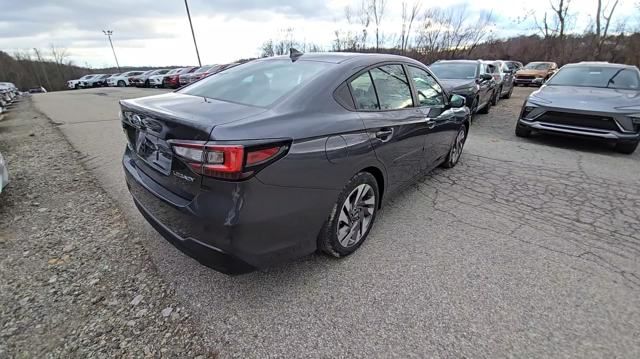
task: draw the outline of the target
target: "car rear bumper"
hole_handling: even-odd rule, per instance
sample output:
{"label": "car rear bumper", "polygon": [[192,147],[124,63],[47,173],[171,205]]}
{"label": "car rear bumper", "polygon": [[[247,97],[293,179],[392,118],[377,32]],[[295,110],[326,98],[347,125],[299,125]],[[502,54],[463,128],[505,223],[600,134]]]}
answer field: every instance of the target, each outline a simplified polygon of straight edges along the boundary
{"label": "car rear bumper", "polygon": [[170,242],[187,254],[205,265],[224,273],[231,274],[243,273],[255,268],[263,268],[310,254],[317,249],[317,237],[340,191],[284,187],[267,185],[255,178],[240,182],[215,181],[215,185],[203,190],[190,200],[179,197],[165,189],[137,168],[132,156],[136,156],[127,149],[123,161],[127,184],[137,206],[146,219]]}
{"label": "car rear bumper", "polygon": [[523,126],[538,131],[543,132],[556,133],[574,136],[597,138],[614,142],[636,141],[640,140],[640,133],[623,132],[617,131],[585,127],[573,126],[553,123],[549,123],[535,120],[521,119],[518,120],[518,126]]}

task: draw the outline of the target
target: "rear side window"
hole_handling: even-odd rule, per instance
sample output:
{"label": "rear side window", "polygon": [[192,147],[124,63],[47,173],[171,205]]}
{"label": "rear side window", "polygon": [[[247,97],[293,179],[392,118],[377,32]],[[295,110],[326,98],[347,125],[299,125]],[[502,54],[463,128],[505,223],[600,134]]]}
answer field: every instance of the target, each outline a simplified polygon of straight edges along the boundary
{"label": "rear side window", "polygon": [[359,110],[379,110],[380,108],[371,77],[368,71],[351,81],[352,94],[356,104],[356,108]]}
{"label": "rear side window", "polygon": [[412,66],[408,67],[410,76],[413,80],[418,96],[420,106],[424,106],[428,107],[433,106],[440,106],[444,105],[444,96],[442,88],[430,74],[422,69]]}
{"label": "rear side window", "polygon": [[410,86],[402,65],[385,65],[371,70],[370,72],[376,89],[380,104],[381,110],[390,110],[407,108],[413,106],[413,101]]}

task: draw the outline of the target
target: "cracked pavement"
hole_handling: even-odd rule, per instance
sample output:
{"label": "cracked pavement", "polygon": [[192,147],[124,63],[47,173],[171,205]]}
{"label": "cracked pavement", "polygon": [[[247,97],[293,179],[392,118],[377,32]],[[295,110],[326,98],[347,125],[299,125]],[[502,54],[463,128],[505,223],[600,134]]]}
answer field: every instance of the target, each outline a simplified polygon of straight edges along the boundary
{"label": "cracked pavement", "polygon": [[118,99],[156,94],[154,90],[108,88],[33,96],[37,106],[57,124],[74,147],[85,156],[84,166],[92,170],[104,188],[128,216],[131,228],[148,249],[159,271],[198,320],[202,332],[223,357],[416,357],[599,357],[640,358],[640,152],[623,156],[602,143],[548,136],[519,139],[512,133],[521,104],[531,89],[516,88],[513,99],[504,100],[487,115],[477,116],[459,166],[450,170],[436,170],[392,200],[380,213],[368,240],[353,256],[340,260],[315,255],[260,272],[230,278],[201,266],[166,243],[138,214],[125,188],[120,160],[125,143],[116,117]]}

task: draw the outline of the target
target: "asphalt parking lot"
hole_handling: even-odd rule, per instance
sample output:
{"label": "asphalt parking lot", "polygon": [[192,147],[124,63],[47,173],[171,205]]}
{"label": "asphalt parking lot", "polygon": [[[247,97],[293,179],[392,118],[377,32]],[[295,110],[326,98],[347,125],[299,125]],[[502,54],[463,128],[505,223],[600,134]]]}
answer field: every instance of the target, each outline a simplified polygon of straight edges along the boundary
{"label": "asphalt parking lot", "polygon": [[516,88],[513,98],[504,100],[487,115],[479,115],[474,123],[460,164],[452,170],[436,170],[392,201],[381,212],[367,242],[354,255],[339,261],[318,254],[264,271],[230,278],[207,268],[178,252],[148,225],[134,207],[125,185],[120,160],[125,144],[117,114],[117,100],[156,94],[161,90],[124,88],[104,88],[61,92],[33,96],[34,105],[58,125],[71,144],[83,155],[83,162],[127,216],[131,229],[144,243],[167,283],[174,287],[182,304],[190,308],[204,333],[224,357],[612,357],[640,358],[640,150],[632,155],[620,155],[606,145],[589,141],[556,137],[515,138],[515,121],[524,98],[532,89]]}

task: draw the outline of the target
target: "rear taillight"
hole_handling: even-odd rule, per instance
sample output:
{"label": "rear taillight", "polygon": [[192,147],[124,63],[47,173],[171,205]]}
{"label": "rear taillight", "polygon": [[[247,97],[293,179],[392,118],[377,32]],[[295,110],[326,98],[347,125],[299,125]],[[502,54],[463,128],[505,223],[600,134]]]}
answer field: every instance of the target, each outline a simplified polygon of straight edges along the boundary
{"label": "rear taillight", "polygon": [[238,144],[224,145],[201,141],[190,141],[170,140],[174,154],[185,162],[194,172],[206,176],[234,180],[246,178],[265,166],[282,157],[288,149],[288,145],[285,141],[268,145],[262,144],[255,146],[246,146]]}

